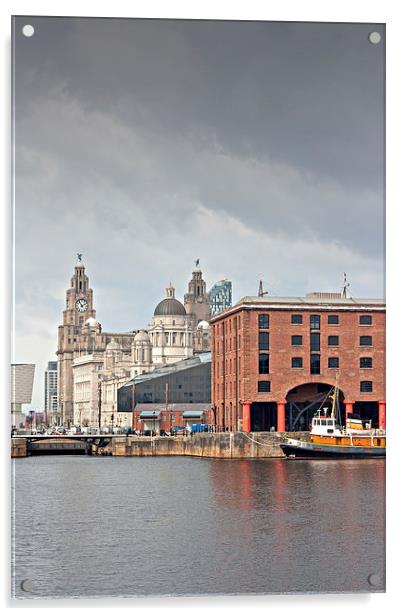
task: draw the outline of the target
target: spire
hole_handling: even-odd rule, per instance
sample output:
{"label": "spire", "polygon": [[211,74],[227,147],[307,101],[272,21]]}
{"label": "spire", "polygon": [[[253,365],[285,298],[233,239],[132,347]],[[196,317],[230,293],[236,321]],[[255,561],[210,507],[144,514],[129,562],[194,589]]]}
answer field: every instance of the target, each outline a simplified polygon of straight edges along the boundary
{"label": "spire", "polygon": [[169,298],[175,298],[175,288],[173,287],[171,281],[166,289],[166,297]]}

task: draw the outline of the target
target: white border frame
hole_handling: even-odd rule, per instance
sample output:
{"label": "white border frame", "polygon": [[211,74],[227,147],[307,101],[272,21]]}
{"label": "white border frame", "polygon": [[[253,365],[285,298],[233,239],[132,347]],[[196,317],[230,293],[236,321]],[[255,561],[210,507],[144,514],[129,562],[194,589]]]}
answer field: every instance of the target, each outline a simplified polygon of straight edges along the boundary
{"label": "white border frame", "polygon": [[[18,602],[9,600],[9,549],[4,550],[0,575],[4,608],[19,611],[28,607],[72,608],[84,611],[115,607],[141,610],[160,607],[166,612],[189,610],[199,613],[212,609],[241,613],[247,606],[257,613],[266,613],[267,608],[280,609],[285,613],[318,614],[324,610],[328,615],[350,607],[354,613],[375,614],[384,609],[391,610],[399,604],[400,536],[400,524],[396,500],[400,493],[399,450],[395,434],[402,434],[400,403],[397,398],[397,384],[401,379],[401,365],[398,355],[401,344],[401,283],[398,277],[400,234],[399,218],[400,198],[400,115],[402,107],[401,68],[402,46],[400,10],[395,0],[361,1],[339,0],[331,3],[314,0],[283,0],[277,3],[249,0],[245,2],[205,0],[197,4],[186,1],[155,2],[121,1],[84,3],[76,1],[26,1],[3,2],[1,9],[2,44],[6,52],[1,66],[3,90],[2,105],[5,140],[2,151],[3,203],[1,210],[1,283],[6,301],[2,303],[2,331],[1,377],[0,390],[3,394],[3,413],[9,408],[8,391],[9,383],[10,281],[11,242],[10,225],[10,96],[10,18],[12,14],[27,15],[184,18],[258,20],[362,22],[386,23],[387,31],[386,121],[387,127],[387,249],[387,392],[388,426],[391,430],[390,444],[387,463],[387,534],[390,539],[387,545],[387,593],[370,595],[334,595],[246,597],[204,598],[68,600],[42,600]],[[9,458],[8,433],[4,429],[5,414],[3,414],[3,430],[2,455],[6,495],[2,512],[6,541],[2,544],[9,547]]]}

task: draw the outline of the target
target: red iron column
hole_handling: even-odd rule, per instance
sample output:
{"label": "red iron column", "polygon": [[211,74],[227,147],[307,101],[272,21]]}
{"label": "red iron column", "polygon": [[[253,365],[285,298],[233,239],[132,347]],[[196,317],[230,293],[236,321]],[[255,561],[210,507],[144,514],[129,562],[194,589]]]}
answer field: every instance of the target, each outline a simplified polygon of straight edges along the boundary
{"label": "red iron column", "polygon": [[277,402],[277,431],[280,432],[285,432],[285,408],[286,402]]}
{"label": "red iron column", "polygon": [[243,403],[243,431],[246,432],[250,432],[251,428],[251,411],[250,413],[251,404],[250,402],[247,402]]}
{"label": "red iron column", "polygon": [[348,417],[348,415],[353,413],[353,406],[354,402],[345,400],[344,402],[345,406],[345,422]]}
{"label": "red iron column", "polygon": [[386,427],[386,402],[384,401],[379,401],[379,428],[381,429],[385,429]]}

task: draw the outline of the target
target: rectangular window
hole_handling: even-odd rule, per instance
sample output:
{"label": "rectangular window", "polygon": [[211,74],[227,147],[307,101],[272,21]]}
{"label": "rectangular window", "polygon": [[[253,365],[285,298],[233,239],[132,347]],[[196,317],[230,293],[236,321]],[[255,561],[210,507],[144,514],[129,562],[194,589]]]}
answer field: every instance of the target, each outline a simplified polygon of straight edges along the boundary
{"label": "rectangular window", "polygon": [[291,337],[291,340],[292,346],[301,346],[302,344],[302,336],[300,335],[295,335]]}
{"label": "rectangular window", "polygon": [[268,329],[269,327],[269,315],[267,314],[260,314],[258,317],[259,330],[260,329]]}
{"label": "rectangular window", "polygon": [[359,318],[360,325],[372,325],[372,316],[370,315],[360,315],[360,320]]}
{"label": "rectangular window", "polygon": [[267,332],[259,332],[259,350],[269,350],[269,333]]}
{"label": "rectangular window", "polygon": [[361,357],[360,360],[360,368],[364,368],[362,369],[368,368],[372,368],[372,358],[370,357]]}
{"label": "rectangular window", "polygon": [[319,351],[320,349],[320,333],[310,333],[310,350],[313,351]]}
{"label": "rectangular window", "polygon": [[311,354],[310,359],[310,373],[313,374],[320,374],[320,355],[316,354]]}
{"label": "rectangular window", "polygon": [[360,384],[360,391],[366,393],[372,392],[373,386],[373,385],[372,381],[361,381]]}
{"label": "rectangular window", "polygon": [[292,357],[292,368],[302,368],[303,366],[303,361],[302,357]]}
{"label": "rectangular window", "polygon": [[328,368],[339,368],[339,358],[337,357],[329,357],[328,360]]}
{"label": "rectangular window", "polygon": [[339,336],[328,336],[328,346],[338,346],[339,344]]}
{"label": "rectangular window", "polygon": [[337,315],[328,315],[328,324],[333,325],[338,325],[339,323],[339,316]]}
{"label": "rectangular window", "polygon": [[294,324],[302,324],[303,320],[302,315],[298,314],[292,314],[291,317],[291,323]]}
{"label": "rectangular window", "polygon": [[259,374],[269,374],[269,354],[265,353],[260,353],[259,356]]}
{"label": "rectangular window", "polygon": [[310,329],[320,329],[320,316],[318,315],[311,315],[310,318]]}
{"label": "rectangular window", "polygon": [[360,346],[372,346],[372,337],[370,336],[360,336]]}
{"label": "rectangular window", "polygon": [[271,388],[270,387],[270,381],[259,381],[258,384],[258,392],[270,392]]}

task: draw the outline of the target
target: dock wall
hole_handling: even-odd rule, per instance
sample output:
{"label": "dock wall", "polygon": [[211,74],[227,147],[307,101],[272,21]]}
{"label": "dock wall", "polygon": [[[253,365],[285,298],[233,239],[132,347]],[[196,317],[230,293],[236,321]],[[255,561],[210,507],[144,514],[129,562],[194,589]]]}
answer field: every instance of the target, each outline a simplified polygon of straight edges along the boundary
{"label": "dock wall", "polygon": [[108,445],[92,452],[101,455],[126,456],[192,456],[214,458],[268,458],[285,457],[279,445],[286,437],[307,438],[308,432],[296,432],[282,433],[260,432],[249,433],[237,432],[227,432],[225,433],[202,433],[191,436],[169,437],[147,437],[125,436],[115,438]]}
{"label": "dock wall", "polygon": [[14,458],[25,457],[28,455],[27,450],[27,443],[26,439],[22,438],[15,438],[15,437],[11,439],[11,457]]}

